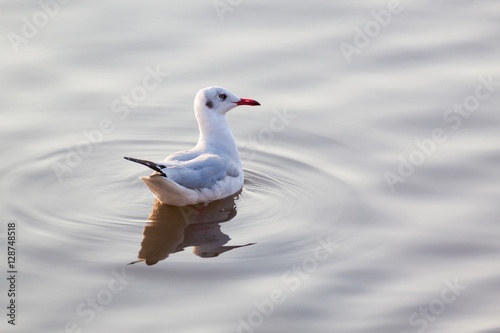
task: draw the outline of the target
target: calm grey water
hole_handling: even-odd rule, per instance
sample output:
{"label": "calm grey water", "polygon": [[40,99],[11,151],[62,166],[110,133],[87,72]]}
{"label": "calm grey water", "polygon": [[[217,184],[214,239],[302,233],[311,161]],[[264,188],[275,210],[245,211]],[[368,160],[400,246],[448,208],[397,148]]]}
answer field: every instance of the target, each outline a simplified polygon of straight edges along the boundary
{"label": "calm grey water", "polygon": [[[499,198],[500,6],[496,1],[308,1],[176,1],[108,2],[43,0],[26,2],[4,1],[0,4],[2,46],[0,92],[1,100],[2,196],[0,325],[2,332],[417,332],[500,332]],[[227,114],[239,146],[247,179],[240,195],[202,207],[178,208],[158,205],[139,178],[150,171],[124,160],[123,156],[160,160],[172,152],[193,147],[198,135],[191,102],[199,88],[220,84],[242,97],[259,100],[261,108],[240,107]],[[16,326],[7,323],[7,223],[17,224]]]}

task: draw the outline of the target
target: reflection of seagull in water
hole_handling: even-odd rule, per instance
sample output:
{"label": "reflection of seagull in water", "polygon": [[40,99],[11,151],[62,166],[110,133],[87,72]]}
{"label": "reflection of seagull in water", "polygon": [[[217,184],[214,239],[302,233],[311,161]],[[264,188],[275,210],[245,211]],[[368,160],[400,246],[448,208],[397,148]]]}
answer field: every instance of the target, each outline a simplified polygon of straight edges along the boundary
{"label": "reflection of seagull in water", "polygon": [[231,238],[221,231],[220,223],[228,221],[236,216],[236,208],[233,196],[220,200],[214,201],[206,205],[202,205],[179,207],[162,204],[156,199],[149,217],[150,223],[143,228],[143,238],[137,260],[131,264],[143,261],[148,265],[155,265],[158,261],[166,259],[172,253],[183,251],[185,247],[193,246],[193,253],[204,258],[215,257],[229,250],[254,244],[255,243],[233,246],[224,246]]}
{"label": "reflection of seagull in water", "polygon": [[243,185],[244,176],[240,158],[236,144],[225,116],[228,111],[239,105],[260,105],[257,101],[249,99],[241,99],[222,87],[209,87],[198,91],[194,101],[195,114],[198,122],[200,134],[197,145],[192,149],[171,154],[162,162],[154,162],[127,157],[125,159],[145,165],[157,172],[141,178],[160,202],[177,206],[191,205],[220,199],[234,194],[240,190]]}

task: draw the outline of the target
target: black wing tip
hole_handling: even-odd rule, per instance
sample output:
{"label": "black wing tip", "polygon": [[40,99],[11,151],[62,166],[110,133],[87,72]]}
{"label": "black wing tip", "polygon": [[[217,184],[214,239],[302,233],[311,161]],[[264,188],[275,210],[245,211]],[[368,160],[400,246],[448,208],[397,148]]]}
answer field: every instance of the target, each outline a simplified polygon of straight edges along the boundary
{"label": "black wing tip", "polygon": [[166,175],[162,170],[161,168],[163,167],[164,168],[165,166],[157,164],[153,162],[145,160],[133,158],[131,157],[124,157],[124,159],[141,164],[146,166],[152,169],[157,172],[161,175],[166,177]]}
{"label": "black wing tip", "polygon": [[138,163],[145,162],[145,160],[143,160],[131,157],[124,157],[125,160],[126,158],[126,160]]}

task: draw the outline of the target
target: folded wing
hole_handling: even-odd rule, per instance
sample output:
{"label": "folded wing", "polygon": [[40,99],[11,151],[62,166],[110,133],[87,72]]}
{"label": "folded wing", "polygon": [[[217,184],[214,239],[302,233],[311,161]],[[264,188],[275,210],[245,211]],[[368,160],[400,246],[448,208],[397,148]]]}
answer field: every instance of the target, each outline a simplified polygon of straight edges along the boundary
{"label": "folded wing", "polygon": [[185,187],[191,189],[211,188],[219,181],[224,179],[226,177],[235,177],[239,176],[239,171],[237,166],[227,161],[225,161],[223,157],[210,154],[202,154],[192,159],[185,161],[165,161],[166,167],[162,171],[168,178]]}

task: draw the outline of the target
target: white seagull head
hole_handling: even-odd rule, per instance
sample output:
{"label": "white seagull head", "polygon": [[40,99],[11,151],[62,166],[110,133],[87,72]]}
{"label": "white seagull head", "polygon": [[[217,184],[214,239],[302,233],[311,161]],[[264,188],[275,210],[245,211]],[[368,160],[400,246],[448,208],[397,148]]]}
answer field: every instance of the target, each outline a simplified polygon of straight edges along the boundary
{"label": "white seagull head", "polygon": [[255,106],[261,104],[255,100],[239,98],[235,95],[226,89],[214,86],[205,88],[199,91],[195,97],[194,106],[196,112],[225,114],[230,110],[239,105],[250,105]]}

